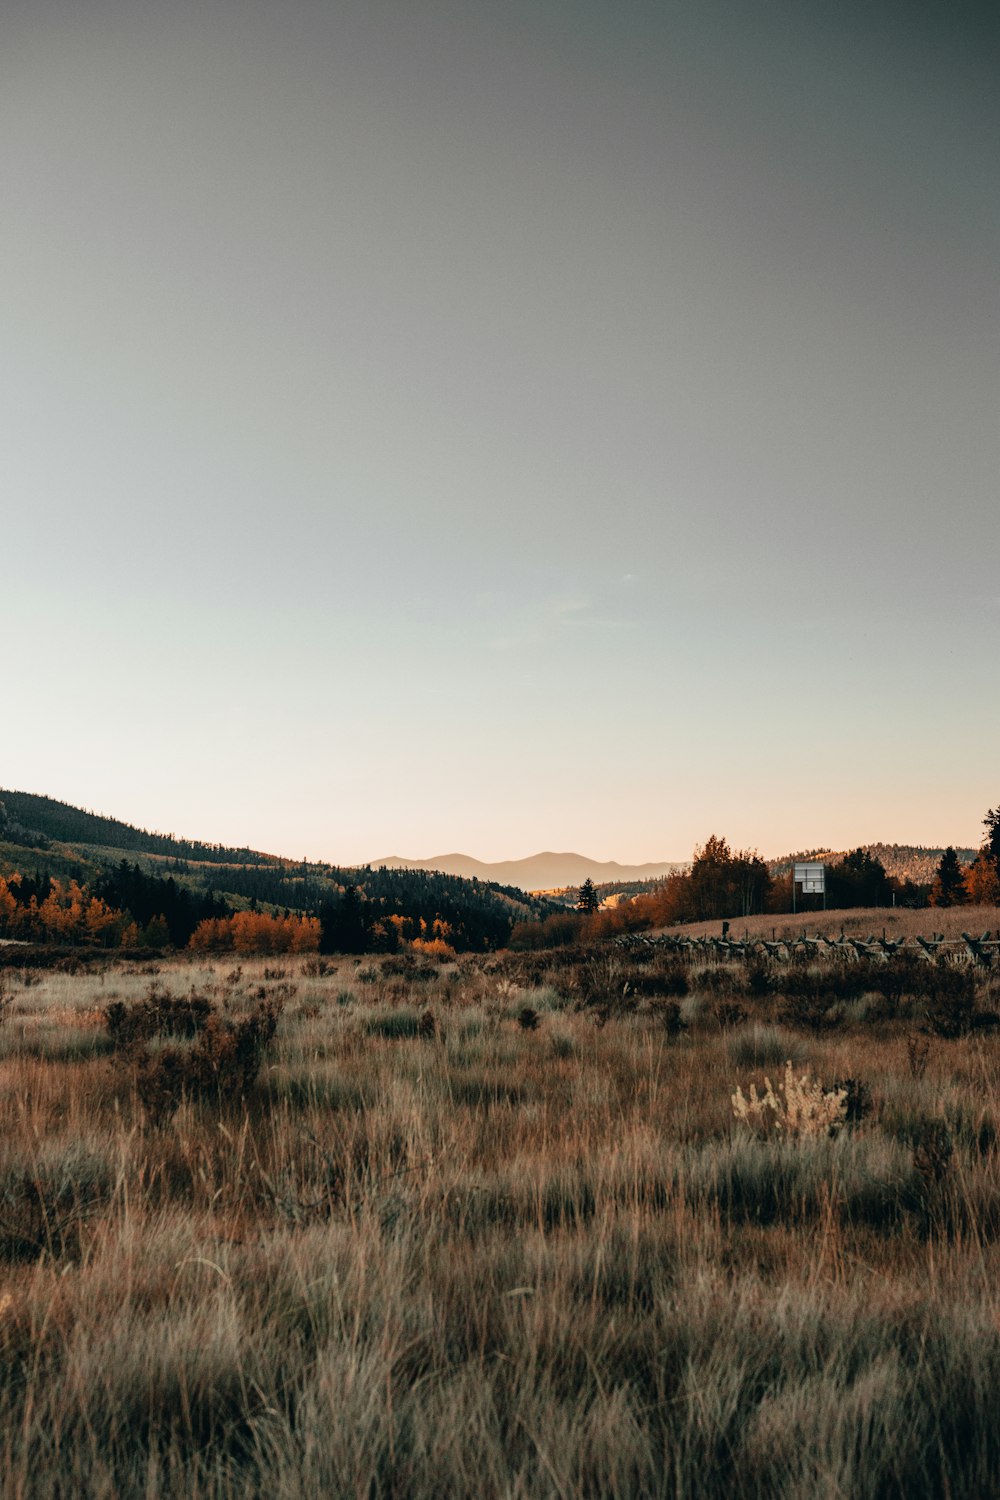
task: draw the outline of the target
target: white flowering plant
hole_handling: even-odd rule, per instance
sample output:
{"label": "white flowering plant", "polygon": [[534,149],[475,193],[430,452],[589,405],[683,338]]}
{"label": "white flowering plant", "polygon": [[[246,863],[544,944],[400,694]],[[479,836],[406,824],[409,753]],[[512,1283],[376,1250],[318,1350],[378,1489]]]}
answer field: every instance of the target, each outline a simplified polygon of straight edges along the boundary
{"label": "white flowering plant", "polygon": [[790,1060],[785,1063],[784,1078],[775,1089],[765,1074],[763,1094],[759,1094],[754,1083],[749,1086],[749,1097],[745,1096],[739,1085],[731,1098],[735,1117],[751,1129],[761,1132],[771,1130],[787,1139],[799,1139],[831,1134],[845,1121],[847,1110],[847,1090],[842,1088],[825,1090],[821,1082],[812,1079],[807,1071],[797,1078]]}

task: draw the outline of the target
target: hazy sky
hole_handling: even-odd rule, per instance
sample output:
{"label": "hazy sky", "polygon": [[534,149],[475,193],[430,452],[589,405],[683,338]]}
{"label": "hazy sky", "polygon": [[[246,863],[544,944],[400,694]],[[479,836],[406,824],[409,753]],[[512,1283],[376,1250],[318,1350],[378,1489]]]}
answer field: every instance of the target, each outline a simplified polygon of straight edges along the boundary
{"label": "hazy sky", "polygon": [[553,847],[626,860],[684,857],[713,830],[764,852],[874,840],[977,843],[984,810],[1000,802],[1000,16],[996,6],[527,0],[289,0],[255,3],[5,0],[0,7],[0,569],[5,647],[0,685],[0,785],[44,793],[163,830],[342,862],[458,849],[492,859]]}

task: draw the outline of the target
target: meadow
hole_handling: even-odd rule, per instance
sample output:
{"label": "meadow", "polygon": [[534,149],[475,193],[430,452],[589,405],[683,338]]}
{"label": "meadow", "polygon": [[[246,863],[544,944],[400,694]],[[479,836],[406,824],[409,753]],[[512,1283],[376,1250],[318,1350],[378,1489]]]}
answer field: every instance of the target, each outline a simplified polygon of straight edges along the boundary
{"label": "meadow", "polygon": [[[1000,1032],[1000,971],[948,964],[723,963],[609,949],[429,962],[426,958],[206,960],[28,970],[6,955],[0,1035],[0,1491],[8,1497],[390,1497],[887,1496],[996,1494],[1000,1466]],[[844,1099],[843,1121],[802,1135],[735,1118],[733,1092],[781,1078],[787,1062]]]}
{"label": "meadow", "polygon": [[[792,913],[769,913],[733,918],[728,925],[733,938],[795,939],[803,934],[822,934],[836,940],[839,934],[866,939],[883,935],[892,940],[939,934],[949,941],[958,940],[964,930],[976,937],[986,930],[997,931],[997,908],[961,905],[937,909],[897,907],[818,910],[813,897],[813,909]],[[690,936],[719,936],[722,922],[717,918],[710,921],[688,924],[667,930]]]}

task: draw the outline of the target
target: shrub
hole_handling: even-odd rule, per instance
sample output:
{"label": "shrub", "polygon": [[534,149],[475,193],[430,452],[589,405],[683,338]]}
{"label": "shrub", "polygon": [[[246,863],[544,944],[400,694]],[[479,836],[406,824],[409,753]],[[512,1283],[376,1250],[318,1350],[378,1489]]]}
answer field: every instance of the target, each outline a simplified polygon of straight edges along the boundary
{"label": "shrub", "polygon": [[651,1012],[662,1026],[669,1039],[677,1036],[687,1028],[687,1024],[682,1017],[680,1004],[675,1000],[671,999],[663,999],[655,1002],[651,1008]]}
{"label": "shrub", "polygon": [[785,999],[781,1011],[782,1019],[788,1024],[819,1032],[832,1026],[839,1020],[839,1014],[834,1008],[837,1003],[854,995],[854,987],[843,982],[842,972],[805,966],[799,963],[791,966],[782,983]]}
{"label": "shrub", "polygon": [[774,966],[770,961],[759,956],[754,956],[748,961],[746,976],[748,992],[754,996],[760,998],[772,993],[775,987],[775,971]]}
{"label": "shrub", "polygon": [[841,1089],[825,1090],[820,1082],[811,1080],[807,1071],[797,1078],[789,1059],[785,1067],[784,1077],[776,1092],[766,1074],[764,1079],[765,1093],[759,1096],[755,1085],[751,1084],[749,1098],[745,1097],[739,1085],[731,1098],[735,1117],[755,1130],[771,1129],[791,1139],[830,1134],[845,1120],[847,1105],[847,1090]]}
{"label": "shrub", "polygon": [[846,1123],[858,1123],[871,1114],[873,1106],[871,1091],[866,1083],[854,1076],[835,1080],[832,1086],[833,1090],[844,1093],[845,1103],[844,1119]]}
{"label": "shrub", "polygon": [[711,1007],[720,1030],[727,1031],[743,1025],[748,1020],[747,1012],[744,1006],[734,999],[717,998]]}
{"label": "shrub", "polygon": [[441,937],[428,939],[413,939],[411,945],[418,955],[422,956],[426,959],[435,959],[441,963],[453,962],[457,958],[456,950]]}
{"label": "shrub", "polygon": [[947,1174],[953,1154],[953,1140],[947,1124],[941,1120],[928,1120],[921,1123],[913,1142],[913,1163],[927,1190],[939,1185]]}
{"label": "shrub", "polygon": [[732,994],[736,990],[742,991],[742,982],[743,976],[740,970],[732,965],[727,964],[702,968],[691,973],[691,986],[697,993],[716,996]]}
{"label": "shrub", "polygon": [[682,960],[674,959],[669,962],[659,964],[647,972],[630,974],[628,982],[629,990],[638,996],[655,998],[666,997],[682,998],[688,994],[690,987],[687,968]]}
{"label": "shrub", "polygon": [[213,1010],[211,1002],[193,991],[188,997],[174,997],[153,985],[145,998],[130,1004],[120,1001],[111,1002],[103,1012],[107,1032],[115,1050],[123,1051],[156,1037],[165,1035],[192,1038],[205,1026]]}
{"label": "shrub", "polygon": [[127,1054],[133,1065],[136,1093],[154,1127],[167,1122],[185,1098],[214,1098],[226,1102],[242,1097],[255,1084],[267,1048],[274,1037],[281,1008],[280,1002],[264,999],[244,1018],[235,1021],[212,1011],[201,1030],[193,1048],[168,1047],[155,1052],[134,1045]]}
{"label": "shrub", "polygon": [[974,972],[936,964],[927,988],[927,997],[925,1005],[925,1028],[934,1035],[950,1040],[966,1035],[972,1028],[976,994],[976,982]]}
{"label": "shrub", "polygon": [[901,1002],[904,996],[919,993],[926,976],[927,965],[925,961],[912,954],[897,954],[891,962],[881,963],[870,960],[857,964],[855,972],[858,985],[865,992],[879,993],[884,1001],[881,1008],[884,1019],[893,1020],[898,1015]]}
{"label": "shrub", "polygon": [[382,965],[382,976],[410,977],[416,965],[416,958],[414,953],[408,949],[400,953],[386,958]]}

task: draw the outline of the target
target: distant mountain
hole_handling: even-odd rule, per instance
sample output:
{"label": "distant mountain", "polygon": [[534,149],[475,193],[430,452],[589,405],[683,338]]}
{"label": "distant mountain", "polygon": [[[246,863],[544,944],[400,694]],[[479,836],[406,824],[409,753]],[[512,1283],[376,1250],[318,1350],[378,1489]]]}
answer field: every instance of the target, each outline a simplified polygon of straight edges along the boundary
{"label": "distant mountain", "polygon": [[372,868],[434,871],[518,888],[525,891],[548,891],[577,887],[589,878],[597,885],[624,883],[661,878],[687,866],[683,863],[673,862],[650,863],[634,866],[620,864],[614,861],[600,862],[572,852],[562,853],[547,851],[522,859],[488,863],[460,853],[445,854],[424,859],[407,859],[397,856],[390,856],[370,862]]}
{"label": "distant mountain", "polygon": [[[857,846],[881,862],[887,874],[898,879],[926,885],[932,882],[943,852],[943,848],[880,843],[870,843]],[[793,861],[812,860],[833,864],[841,861],[850,850],[832,851],[817,849],[796,852],[768,862],[772,875],[788,875]],[[962,865],[974,863],[979,849],[959,847],[955,850]]]}

